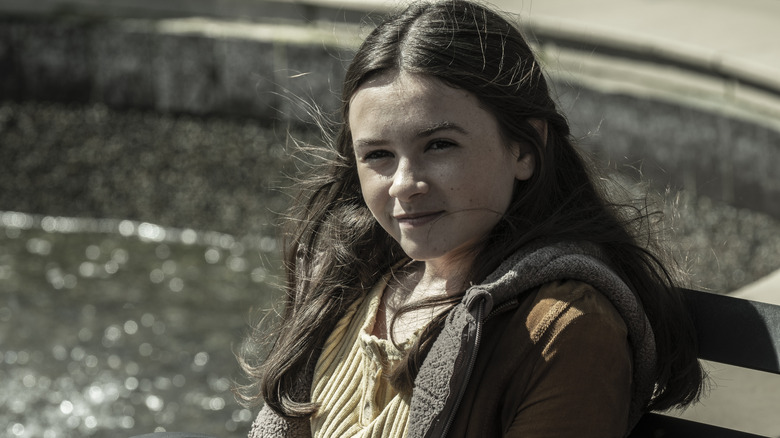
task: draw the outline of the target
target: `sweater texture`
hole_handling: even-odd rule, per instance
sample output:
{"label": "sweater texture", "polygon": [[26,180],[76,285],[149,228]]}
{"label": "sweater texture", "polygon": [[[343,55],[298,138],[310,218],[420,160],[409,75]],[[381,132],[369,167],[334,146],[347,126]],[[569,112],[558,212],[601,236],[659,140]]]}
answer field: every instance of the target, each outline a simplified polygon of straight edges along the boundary
{"label": "sweater texture", "polygon": [[400,349],[389,340],[378,338],[371,333],[375,323],[378,308],[386,286],[388,275],[379,282],[366,297],[356,300],[337,324],[326,341],[315,368],[312,391],[312,401],[319,404],[318,412],[311,419],[313,438],[328,437],[351,438],[403,438],[406,434],[409,410],[409,395],[398,393],[386,375],[403,359],[403,350],[416,340],[416,334],[399,345]]}

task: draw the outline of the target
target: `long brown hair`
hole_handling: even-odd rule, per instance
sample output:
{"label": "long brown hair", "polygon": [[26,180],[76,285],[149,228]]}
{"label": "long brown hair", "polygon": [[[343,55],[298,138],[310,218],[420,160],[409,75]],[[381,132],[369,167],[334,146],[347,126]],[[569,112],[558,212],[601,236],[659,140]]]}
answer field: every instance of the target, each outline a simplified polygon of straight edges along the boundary
{"label": "long brown hair", "polygon": [[[697,360],[693,326],[660,250],[653,245],[652,216],[642,205],[610,203],[591,167],[573,145],[568,123],[551,97],[545,77],[529,45],[515,26],[488,8],[464,0],[449,0],[435,3],[417,3],[379,25],[360,46],[347,71],[342,92],[343,103],[339,123],[323,159],[292,208],[285,233],[286,302],[276,342],[264,362],[257,364],[243,359],[243,367],[257,383],[249,388],[247,399],[262,400],[279,413],[289,416],[308,416],[316,410],[305,395],[296,399],[292,392],[304,370],[316,363],[318,350],[345,309],[405,255],[396,242],[381,229],[362,200],[348,121],[350,97],[371,77],[388,71],[399,70],[435,77],[452,86],[469,91],[496,117],[503,135],[512,142],[527,145],[535,160],[535,171],[530,181],[517,181],[511,204],[502,219],[480,246],[466,284],[482,282],[506,257],[533,241],[588,241],[600,245],[611,258],[611,266],[640,297],[655,334],[658,358],[655,394],[647,409],[664,409],[696,400],[702,386],[702,370]],[[397,372],[394,383],[408,390],[431,343],[443,323],[443,317],[432,320]],[[546,142],[534,123],[539,120],[547,125]]]}

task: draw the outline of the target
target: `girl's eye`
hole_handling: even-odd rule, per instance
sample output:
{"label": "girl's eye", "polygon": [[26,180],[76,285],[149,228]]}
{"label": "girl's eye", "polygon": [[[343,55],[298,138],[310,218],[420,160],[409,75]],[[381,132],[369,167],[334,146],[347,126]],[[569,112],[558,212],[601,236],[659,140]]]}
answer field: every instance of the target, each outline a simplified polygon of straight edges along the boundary
{"label": "girl's eye", "polygon": [[365,161],[376,160],[384,158],[392,157],[392,155],[389,151],[383,150],[375,150],[367,153],[363,156],[363,160]]}
{"label": "girl's eye", "polygon": [[428,145],[427,149],[430,150],[440,150],[449,148],[455,146],[455,143],[445,140],[435,140],[431,142]]}

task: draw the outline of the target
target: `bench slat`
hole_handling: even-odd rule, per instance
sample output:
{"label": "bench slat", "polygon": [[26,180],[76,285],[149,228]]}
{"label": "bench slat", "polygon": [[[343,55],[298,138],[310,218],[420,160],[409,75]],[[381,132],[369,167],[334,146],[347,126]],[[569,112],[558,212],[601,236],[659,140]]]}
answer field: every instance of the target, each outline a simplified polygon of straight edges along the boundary
{"label": "bench slat", "polygon": [[660,414],[650,413],[644,415],[628,438],[694,438],[698,437],[715,438],[767,438],[762,436],[692,421],[664,415]]}
{"label": "bench slat", "polygon": [[780,306],[746,300],[717,294],[685,289],[683,292],[689,302],[690,309],[695,323],[699,342],[699,358],[772,373],[780,374]]}
{"label": "bench slat", "polygon": [[[698,358],[746,368],[780,374],[780,306],[688,289],[683,289],[696,328],[699,345]],[[758,438],[762,436],[655,413],[649,413],[644,415],[630,435],[629,438],[673,438],[678,437],[737,438]]]}

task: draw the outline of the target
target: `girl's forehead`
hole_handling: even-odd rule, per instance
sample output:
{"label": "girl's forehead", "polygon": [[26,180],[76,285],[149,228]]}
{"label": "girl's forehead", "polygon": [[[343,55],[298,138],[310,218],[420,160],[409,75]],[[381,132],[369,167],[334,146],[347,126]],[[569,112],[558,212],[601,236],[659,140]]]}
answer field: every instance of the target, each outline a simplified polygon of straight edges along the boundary
{"label": "girl's forehead", "polygon": [[371,119],[380,122],[392,113],[396,116],[400,113],[411,119],[422,116],[429,117],[436,113],[448,113],[465,111],[470,112],[482,106],[478,99],[471,93],[465,90],[454,87],[439,79],[431,76],[404,72],[387,72],[373,78],[360,86],[350,99],[349,120],[351,125],[359,118],[364,121]]}
{"label": "girl's forehead", "polygon": [[380,93],[386,96],[404,97],[414,95],[423,95],[429,93],[435,96],[445,96],[450,97],[459,95],[461,97],[468,98],[468,96],[474,96],[470,92],[451,86],[443,80],[430,75],[414,73],[403,71],[391,70],[372,77],[359,86],[350,99],[350,106],[354,103],[355,99],[362,94],[376,94]]}
{"label": "girl's forehead", "polygon": [[348,118],[348,127],[353,148],[383,145],[392,143],[400,144],[430,137],[437,133],[447,133],[474,136],[493,135],[501,132],[498,122],[492,113],[484,107],[475,95],[463,89],[454,87],[439,79],[430,76],[400,72],[402,73],[382,75],[361,86],[352,98]]}

